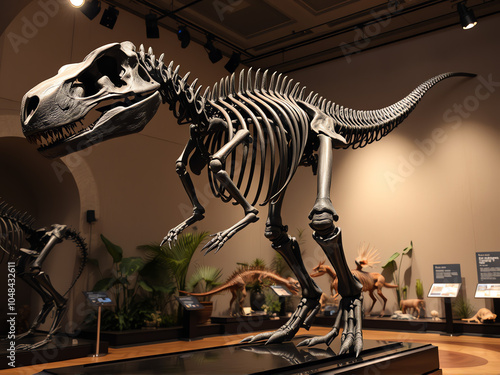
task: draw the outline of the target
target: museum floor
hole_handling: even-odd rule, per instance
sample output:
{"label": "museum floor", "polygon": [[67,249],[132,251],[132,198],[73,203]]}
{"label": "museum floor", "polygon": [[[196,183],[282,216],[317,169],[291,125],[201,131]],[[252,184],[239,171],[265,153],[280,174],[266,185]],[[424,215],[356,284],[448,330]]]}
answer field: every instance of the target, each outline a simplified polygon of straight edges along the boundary
{"label": "museum floor", "polygon": [[[475,374],[487,375],[492,374],[500,375],[500,339],[496,338],[464,335],[451,337],[432,333],[422,333],[373,330],[367,329],[364,333],[364,338],[369,340],[401,341],[406,342],[429,343],[438,347],[441,370],[444,375]],[[224,345],[228,345],[237,343],[249,334],[241,334],[238,335],[211,336],[189,342],[183,341],[174,341],[122,348],[110,348],[107,356],[96,358],[83,358],[51,363],[43,365],[30,366],[9,370],[1,370],[0,374],[34,374],[45,369],[65,367],[90,363],[133,358],[182,351],[186,351]],[[313,327],[309,332],[302,330],[297,334],[306,333],[317,335],[323,335],[330,330],[326,327]]]}

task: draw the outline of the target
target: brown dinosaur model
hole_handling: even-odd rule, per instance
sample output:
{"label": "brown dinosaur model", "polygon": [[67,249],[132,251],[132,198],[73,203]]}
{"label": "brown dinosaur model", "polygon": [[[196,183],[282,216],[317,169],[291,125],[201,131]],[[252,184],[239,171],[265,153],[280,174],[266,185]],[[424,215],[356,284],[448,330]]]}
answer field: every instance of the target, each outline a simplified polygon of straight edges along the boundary
{"label": "brown dinosaur model", "polygon": [[[370,314],[377,300],[373,293],[376,291],[383,301],[383,308],[379,316],[384,316],[387,300],[387,298],[383,295],[382,290],[383,287],[390,288],[397,288],[397,285],[388,283],[385,282],[385,277],[378,273],[370,273],[363,271],[360,269],[354,269],[350,272],[362,283],[362,291],[367,291],[373,302],[367,314]],[[327,274],[330,276],[331,280],[330,290],[333,297],[338,296],[338,279],[336,274],[332,267],[325,265],[325,261],[321,261],[317,267],[315,267],[310,275],[312,277],[318,277]]]}
{"label": "brown dinosaur model", "polygon": [[484,320],[495,320],[497,316],[496,314],[492,313],[489,309],[485,308],[482,308],[478,310],[478,311],[472,318],[466,319],[462,319],[463,321],[472,322],[470,321],[475,321],[478,323],[482,324]]}
{"label": "brown dinosaur model", "polygon": [[239,305],[239,314],[243,313],[243,303],[246,296],[247,295],[245,287],[246,285],[257,282],[261,283],[265,278],[276,284],[287,287],[294,295],[297,295],[299,290],[299,285],[298,281],[290,277],[288,278],[284,278],[269,270],[255,269],[245,269],[247,268],[237,270],[230,276],[224,284],[210,291],[203,293],[196,293],[181,291],[181,293],[199,297],[209,296],[227,291],[231,292],[232,296],[229,306],[230,311],[232,311],[232,305],[238,297],[238,292],[240,292]]}
{"label": "brown dinosaur model", "polygon": [[425,311],[426,311],[425,306],[425,301],[422,299],[408,299],[406,300],[402,300],[400,303],[400,307],[402,311],[403,314],[406,314],[407,310],[412,310],[412,315],[416,310],[417,314],[417,320],[420,316],[420,308],[421,308]]}

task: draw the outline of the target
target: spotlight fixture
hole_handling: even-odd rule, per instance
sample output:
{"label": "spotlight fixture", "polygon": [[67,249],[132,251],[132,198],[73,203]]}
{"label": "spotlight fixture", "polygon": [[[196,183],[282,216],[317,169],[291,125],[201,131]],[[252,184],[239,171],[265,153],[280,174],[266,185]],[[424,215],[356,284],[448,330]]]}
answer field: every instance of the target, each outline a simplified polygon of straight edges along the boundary
{"label": "spotlight fixture", "polygon": [[158,18],[155,14],[151,13],[145,16],[147,38],[159,38]]}
{"label": "spotlight fixture", "polygon": [[179,26],[178,28],[177,35],[178,39],[181,43],[181,48],[185,48],[189,45],[190,41],[190,34],[186,26]]}
{"label": "spotlight fixture", "polygon": [[225,67],[225,69],[231,73],[235,72],[240,63],[241,59],[241,54],[234,51],[232,55],[226,64]]}
{"label": "spotlight fixture", "polygon": [[100,23],[102,25],[112,30],[117,20],[119,12],[114,6],[110,6],[105,10],[104,10]]}
{"label": "spotlight fixture", "polygon": [[76,8],[80,8],[85,2],[85,0],[70,0],[71,5]]}
{"label": "spotlight fixture", "polygon": [[463,28],[465,30],[473,28],[477,23],[477,21],[473,12],[469,7],[468,9],[465,2],[460,2],[457,6],[461,24]]}
{"label": "spotlight fixture", "polygon": [[208,54],[210,61],[215,64],[216,63],[222,59],[222,52],[213,45],[213,36],[209,35],[207,35],[207,41],[205,45],[204,46]]}
{"label": "spotlight fixture", "polygon": [[99,0],[88,0],[80,7],[80,11],[87,17],[91,20],[93,20],[99,13],[101,9],[101,4]]}

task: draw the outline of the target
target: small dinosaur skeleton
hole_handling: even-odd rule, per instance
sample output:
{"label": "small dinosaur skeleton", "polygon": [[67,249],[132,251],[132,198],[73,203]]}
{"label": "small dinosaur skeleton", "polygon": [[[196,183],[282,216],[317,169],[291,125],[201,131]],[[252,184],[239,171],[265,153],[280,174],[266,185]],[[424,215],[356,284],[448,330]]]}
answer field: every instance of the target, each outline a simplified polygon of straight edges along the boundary
{"label": "small dinosaur skeleton", "polygon": [[238,301],[239,305],[239,314],[243,313],[243,303],[247,294],[246,289],[246,285],[257,282],[262,283],[266,279],[278,285],[286,286],[294,295],[298,294],[299,289],[299,285],[298,281],[292,278],[284,278],[269,270],[243,268],[235,271],[227,280],[224,284],[210,291],[204,293],[182,292],[193,296],[209,296],[227,291],[231,292],[232,296],[229,306],[232,312],[232,306],[238,297],[238,292],[241,294]]}
{"label": "small dinosaur skeleton", "polygon": [[[369,266],[378,262],[376,260],[377,256],[375,248],[362,247],[358,253],[358,256],[355,261],[357,266],[356,269],[351,270],[352,274],[362,283],[362,291],[368,292],[370,297],[372,300],[372,304],[367,314],[370,314],[377,300],[373,293],[377,290],[377,293],[383,301],[383,307],[380,316],[384,316],[387,300],[387,298],[383,295],[382,290],[383,287],[390,288],[397,288],[397,285],[384,282],[386,278],[379,273],[373,272],[368,273],[362,270],[363,266]],[[331,281],[330,288],[331,295],[335,298],[338,294],[338,280],[337,275],[332,267],[325,265],[326,260],[320,262],[318,266],[315,267],[310,275],[312,277],[319,277],[326,274],[330,276]]]}
{"label": "small dinosaur skeleton", "polygon": [[[64,225],[53,224],[51,230],[41,229],[35,230],[31,227],[35,220],[28,213],[22,213],[0,199],[0,248],[3,252],[2,259],[7,255],[9,264],[14,264],[16,276],[20,278],[30,286],[34,291],[40,295],[43,301],[42,308],[27,332],[15,336],[17,341],[34,334],[39,326],[43,323],[50,312],[55,309],[54,318],[47,335],[44,339],[33,344],[19,344],[15,349],[20,350],[30,350],[38,348],[52,341],[54,335],[59,331],[61,322],[66,310],[67,298],[65,297],[73,287],[83,271],[87,258],[87,246],[83,238],[73,230]],[[68,290],[62,296],[53,286],[48,276],[42,269],[43,262],[56,244],[68,239],[74,242],[81,255],[81,261],[79,269]],[[25,240],[30,244],[29,250],[22,247]]]}
{"label": "small dinosaur skeleton", "polygon": [[[323,337],[304,340],[300,345],[330,344],[339,332],[342,321],[344,326],[340,354],[352,349],[357,357],[362,349],[361,309],[361,283],[353,277],[345,261],[340,228],[333,224],[339,219],[330,199],[333,148],[360,148],[380,139],[391,131],[407,117],[425,93],[440,80],[456,76],[474,76],[466,73],[448,73],[439,75],[421,84],[406,97],[393,105],[379,110],[360,111],[343,107],[313,93],[305,96],[305,88],[280,74],[249,70],[222,79],[202,94],[196,79],[189,85],[189,73],[182,77],[172,63],[165,67],[162,54],[157,60],[151,48],[147,51],[141,46],[137,52],[132,42],[107,44],[91,52],[82,62],[63,66],[57,75],[39,84],[23,97],[21,112],[23,131],[28,140],[38,144],[40,153],[50,158],[65,155],[111,138],[141,131],[155,114],[161,102],[168,104],[179,124],[189,124],[190,136],[183,152],[177,161],[176,170],[193,206],[193,214],[167,233],[163,242],[172,243],[183,230],[203,218],[205,210],[198,199],[188,168],[198,176],[206,166],[212,193],[226,202],[233,201],[243,209],[243,218],[229,228],[218,233],[204,246],[205,252],[218,251],[233,236],[248,225],[258,220],[256,204],[263,194],[262,205],[269,205],[265,235],[290,266],[300,283],[303,298],[289,321],[277,331],[256,335],[243,341],[265,340],[269,343],[291,340],[301,327],[309,328],[320,307],[319,300],[322,292],[309,275],[303,263],[297,241],[288,235],[287,228],[282,222],[281,211],[286,189],[299,165],[310,166],[317,175],[317,197],[309,217],[314,237],[336,270],[339,278],[340,312],[331,332]],[[251,192],[254,198],[246,200]]]}

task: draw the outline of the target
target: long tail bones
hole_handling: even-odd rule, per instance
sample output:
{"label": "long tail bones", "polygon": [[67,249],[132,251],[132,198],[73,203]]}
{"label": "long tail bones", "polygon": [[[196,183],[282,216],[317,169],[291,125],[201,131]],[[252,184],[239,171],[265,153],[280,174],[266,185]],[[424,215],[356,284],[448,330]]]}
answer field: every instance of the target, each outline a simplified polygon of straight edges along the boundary
{"label": "long tail bones", "polygon": [[301,326],[309,326],[319,308],[320,290],[312,280],[303,263],[298,245],[290,239],[281,217],[282,204],[286,189],[299,166],[310,166],[317,175],[317,197],[309,218],[317,240],[339,277],[339,293],[343,298],[335,326],[326,338],[312,339],[302,344],[330,343],[343,325],[342,352],[352,348],[358,354],[362,347],[361,330],[361,284],[353,278],[345,260],[340,239],[340,231],[332,224],[339,219],[330,200],[333,148],[360,148],[380,139],[392,131],[410,114],[427,91],[437,83],[450,77],[473,76],[467,73],[445,73],[425,81],[399,102],[379,110],[366,111],[349,109],[312,93],[305,95],[305,87],[280,74],[248,70],[224,79],[202,92],[196,79],[188,83],[189,73],[183,76],[178,73],[181,67],[163,63],[163,54],[157,60],[151,49],[146,51],[142,46],[137,50],[131,42],[104,45],[90,53],[83,62],[66,66],[55,76],[41,83],[26,94],[22,101],[21,118],[24,133],[28,140],[37,144],[41,153],[48,157],[62,156],[112,138],[141,131],[154,115],[162,102],[167,104],[179,124],[189,124],[190,136],[176,164],[176,170],[193,208],[191,216],[169,231],[162,242],[171,243],[186,228],[203,219],[205,211],[198,198],[189,171],[197,175],[207,168],[210,188],[216,198],[239,205],[243,212],[242,219],[217,234],[205,247],[206,252],[217,252],[235,234],[258,219],[257,201],[269,206],[265,235],[292,269],[303,290],[303,299],[289,321],[279,331],[255,336],[244,341],[267,339],[269,343],[290,340]]}

